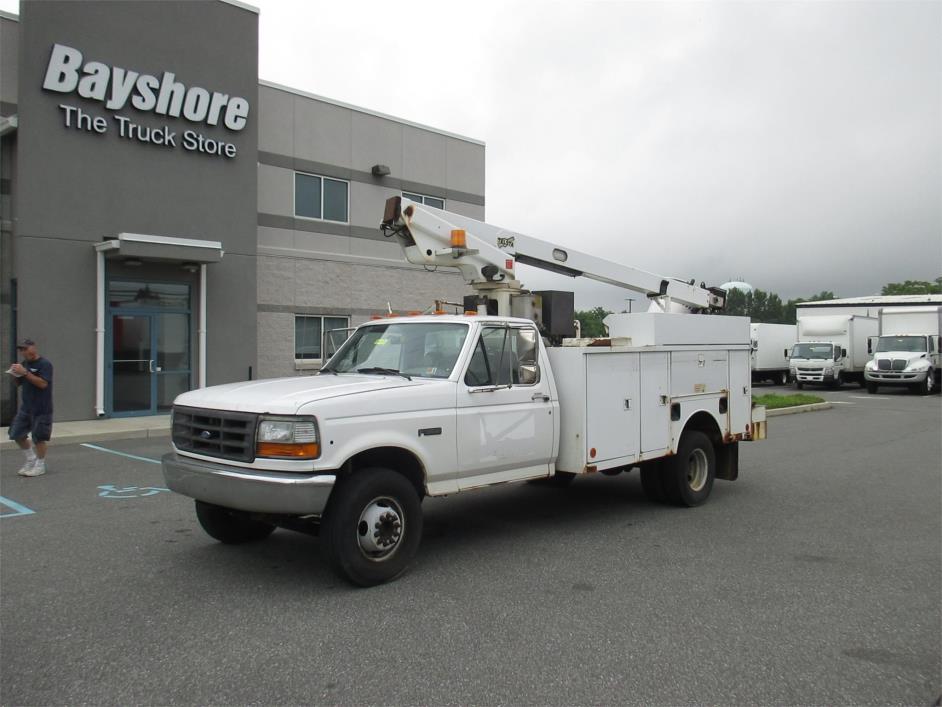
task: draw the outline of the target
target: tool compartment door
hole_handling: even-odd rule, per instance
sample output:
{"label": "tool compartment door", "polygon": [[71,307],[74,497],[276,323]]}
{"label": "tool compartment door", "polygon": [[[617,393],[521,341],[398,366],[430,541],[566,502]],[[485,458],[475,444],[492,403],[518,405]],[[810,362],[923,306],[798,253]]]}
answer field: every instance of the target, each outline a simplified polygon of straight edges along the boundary
{"label": "tool compartment door", "polygon": [[645,352],[640,355],[640,384],[641,388],[640,403],[641,452],[645,453],[658,450],[665,450],[670,446],[669,365],[670,354],[666,352]]}
{"label": "tool compartment door", "polygon": [[[630,457],[636,457],[640,449],[640,402],[639,353],[606,353],[588,355],[586,363],[586,458],[589,464],[597,464]],[[590,452],[593,448],[597,451],[594,458]]]}
{"label": "tool compartment door", "polygon": [[751,408],[752,404],[751,387],[751,374],[747,351],[729,351],[729,394],[728,407],[729,433],[733,435],[745,433],[747,427],[751,421]]}

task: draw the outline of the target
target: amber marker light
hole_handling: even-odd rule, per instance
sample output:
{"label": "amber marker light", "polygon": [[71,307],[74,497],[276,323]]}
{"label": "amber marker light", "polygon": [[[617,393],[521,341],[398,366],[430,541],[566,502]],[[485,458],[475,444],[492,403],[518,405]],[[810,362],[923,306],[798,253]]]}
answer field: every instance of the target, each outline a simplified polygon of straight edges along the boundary
{"label": "amber marker light", "polygon": [[466,233],[464,229],[453,229],[450,234],[451,238],[451,248],[466,248]]}
{"label": "amber marker light", "polygon": [[284,443],[258,442],[256,448],[256,455],[261,457],[276,458],[307,459],[313,459],[319,456],[319,445],[316,443]]}

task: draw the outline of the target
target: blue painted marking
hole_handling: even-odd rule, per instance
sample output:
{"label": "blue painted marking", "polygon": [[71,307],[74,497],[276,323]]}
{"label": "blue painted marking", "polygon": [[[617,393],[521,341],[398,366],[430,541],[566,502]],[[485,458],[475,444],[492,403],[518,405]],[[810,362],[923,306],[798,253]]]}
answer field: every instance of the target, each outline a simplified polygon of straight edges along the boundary
{"label": "blue painted marking", "polygon": [[92,444],[83,443],[79,446],[82,446],[99,451],[100,451],[144,462],[156,464],[161,464],[160,460],[151,459],[106,448]]}
{"label": "blue painted marking", "polygon": [[101,485],[97,487],[101,490],[98,495],[104,498],[135,498],[155,495],[161,492],[169,492],[169,489],[161,487],[137,487],[133,486],[125,487],[119,487],[112,485]]}
{"label": "blue painted marking", "polygon": [[4,497],[0,496],[0,505],[6,506],[13,509],[16,512],[10,513],[4,513],[0,514],[0,518],[7,517],[11,517],[34,514],[34,511],[22,505]]}

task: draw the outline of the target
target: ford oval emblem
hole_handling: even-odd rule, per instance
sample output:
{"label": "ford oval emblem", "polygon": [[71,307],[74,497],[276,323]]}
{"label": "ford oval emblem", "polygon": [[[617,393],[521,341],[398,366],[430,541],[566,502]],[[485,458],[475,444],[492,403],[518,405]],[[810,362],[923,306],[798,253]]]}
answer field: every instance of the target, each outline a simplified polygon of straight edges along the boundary
{"label": "ford oval emblem", "polygon": [[212,433],[207,430],[203,430],[199,432],[199,436],[203,439],[208,440],[212,438]]}

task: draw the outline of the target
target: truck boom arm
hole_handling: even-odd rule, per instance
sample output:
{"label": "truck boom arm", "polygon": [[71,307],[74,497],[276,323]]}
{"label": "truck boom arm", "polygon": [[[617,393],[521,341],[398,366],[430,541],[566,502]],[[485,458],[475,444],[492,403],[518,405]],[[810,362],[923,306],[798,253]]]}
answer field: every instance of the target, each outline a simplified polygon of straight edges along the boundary
{"label": "truck boom arm", "polygon": [[[692,310],[721,310],[725,303],[725,291],[657,275],[567,248],[454,213],[428,207],[400,197],[388,198],[382,227],[385,234],[397,238],[409,262],[430,267],[444,266],[457,268],[468,283],[475,287],[502,282],[515,283],[514,264],[521,263],[572,277],[583,277],[644,294],[651,298],[663,298],[683,305]],[[455,231],[464,234],[453,237]]]}

